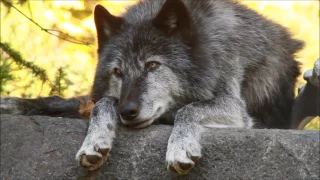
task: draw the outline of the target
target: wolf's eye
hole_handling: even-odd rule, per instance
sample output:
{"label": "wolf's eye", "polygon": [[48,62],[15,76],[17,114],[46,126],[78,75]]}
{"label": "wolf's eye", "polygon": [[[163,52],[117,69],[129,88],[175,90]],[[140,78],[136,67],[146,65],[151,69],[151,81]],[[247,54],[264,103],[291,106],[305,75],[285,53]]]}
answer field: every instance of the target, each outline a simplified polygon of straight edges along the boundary
{"label": "wolf's eye", "polygon": [[149,69],[153,69],[159,66],[161,64],[157,62],[148,62],[147,64],[146,62],[146,67]]}
{"label": "wolf's eye", "polygon": [[117,68],[114,68],[114,71],[115,75],[120,76],[121,74],[121,70]]}

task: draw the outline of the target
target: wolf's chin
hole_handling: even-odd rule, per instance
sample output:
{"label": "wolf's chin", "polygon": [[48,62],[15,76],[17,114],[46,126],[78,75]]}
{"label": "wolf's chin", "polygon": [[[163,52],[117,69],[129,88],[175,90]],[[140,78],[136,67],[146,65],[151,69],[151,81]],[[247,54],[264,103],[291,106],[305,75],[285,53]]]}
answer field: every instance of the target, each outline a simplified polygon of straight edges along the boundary
{"label": "wolf's chin", "polygon": [[146,120],[141,121],[137,122],[128,122],[122,119],[121,120],[121,121],[124,125],[129,126],[133,128],[139,129],[144,128],[149,126],[158,118],[163,114],[163,108],[159,107],[153,117],[149,118]]}
{"label": "wolf's chin", "polygon": [[135,126],[132,126],[133,128],[138,129],[144,128],[150,126],[154,121],[154,119],[149,119],[151,120],[147,120],[142,122]]}

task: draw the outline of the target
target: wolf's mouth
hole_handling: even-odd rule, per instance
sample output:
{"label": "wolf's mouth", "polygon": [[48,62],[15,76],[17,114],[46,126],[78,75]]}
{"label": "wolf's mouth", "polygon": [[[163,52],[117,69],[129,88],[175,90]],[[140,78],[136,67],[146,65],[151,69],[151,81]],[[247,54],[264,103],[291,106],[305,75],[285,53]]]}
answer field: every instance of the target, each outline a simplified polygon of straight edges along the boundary
{"label": "wolf's mouth", "polygon": [[139,122],[133,124],[129,124],[130,127],[138,129],[143,128],[144,128],[152,124],[154,120],[153,118],[151,119]]}
{"label": "wolf's mouth", "polygon": [[124,125],[130,127],[139,129],[140,128],[144,128],[152,124],[154,121],[156,119],[162,114],[158,112],[162,111],[161,110],[161,108],[158,108],[154,116],[151,118],[150,119],[137,122],[129,123],[131,124],[124,123]]}

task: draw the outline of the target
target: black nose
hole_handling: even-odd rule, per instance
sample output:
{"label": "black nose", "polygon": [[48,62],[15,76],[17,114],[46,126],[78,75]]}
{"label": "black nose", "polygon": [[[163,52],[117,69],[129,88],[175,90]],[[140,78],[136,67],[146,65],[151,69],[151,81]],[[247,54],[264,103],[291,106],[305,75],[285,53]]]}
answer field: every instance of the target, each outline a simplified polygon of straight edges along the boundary
{"label": "black nose", "polygon": [[138,116],[139,112],[139,107],[137,103],[133,102],[128,102],[123,105],[120,105],[120,114],[122,118],[122,119],[127,120],[132,120],[136,118]]}

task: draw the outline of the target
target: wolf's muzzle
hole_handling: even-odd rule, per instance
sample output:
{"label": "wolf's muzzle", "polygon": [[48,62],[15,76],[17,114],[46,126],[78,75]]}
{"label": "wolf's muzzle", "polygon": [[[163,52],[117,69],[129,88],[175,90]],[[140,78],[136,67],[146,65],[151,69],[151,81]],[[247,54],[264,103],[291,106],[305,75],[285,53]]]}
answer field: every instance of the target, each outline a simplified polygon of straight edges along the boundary
{"label": "wolf's muzzle", "polygon": [[120,105],[120,112],[121,118],[127,121],[131,121],[135,119],[138,116],[139,112],[140,109],[138,104],[132,101],[128,101],[130,102],[126,102],[124,105]]}

